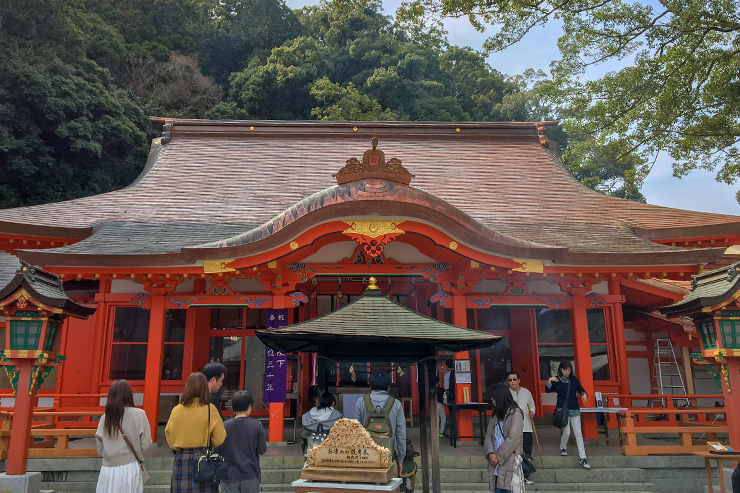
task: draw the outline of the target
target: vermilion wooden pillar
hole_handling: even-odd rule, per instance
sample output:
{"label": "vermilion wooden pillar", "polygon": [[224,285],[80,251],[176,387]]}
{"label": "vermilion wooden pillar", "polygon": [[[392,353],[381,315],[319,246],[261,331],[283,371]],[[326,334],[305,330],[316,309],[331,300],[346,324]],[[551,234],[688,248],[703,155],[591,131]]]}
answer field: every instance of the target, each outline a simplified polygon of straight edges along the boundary
{"label": "vermilion wooden pillar", "polygon": [[[453,297],[452,316],[454,325],[461,327],[467,327],[467,317],[465,297],[461,292],[454,292]],[[473,433],[472,418],[472,411],[468,410],[463,410],[456,413],[457,429],[458,436],[463,436],[472,437]],[[466,391],[470,401],[471,391],[470,384],[456,384],[455,393],[456,402],[460,403],[464,402],[464,396]],[[466,351],[453,354],[455,360],[470,360],[469,352]],[[472,441],[472,438],[460,438],[459,441]]]}
{"label": "vermilion wooden pillar", "polygon": [[143,409],[146,413],[151,427],[152,441],[156,442],[157,436],[161,381],[165,327],[165,298],[163,294],[156,295],[152,292],[151,302],[147,351],[143,403]]}
{"label": "vermilion wooden pillar", "polygon": [[722,387],[728,430],[729,439],[730,445],[734,451],[740,450],[740,412],[736,411],[740,408],[740,356],[726,358],[727,380],[722,375]]}
{"label": "vermilion wooden pillar", "polygon": [[[617,359],[616,364],[617,371],[619,383],[619,394],[630,394],[630,386],[628,368],[628,363],[622,306],[621,302],[612,304],[612,331],[614,335],[614,345]],[[608,285],[610,294],[615,295],[621,295],[621,280],[610,280]]]}
{"label": "vermilion wooden pillar", "polygon": [[[534,308],[509,308],[511,325],[511,348],[512,370],[520,374],[521,386],[527,388],[532,393],[539,416],[541,414],[541,399],[538,350],[536,342],[536,318]],[[495,383],[490,381],[489,385]]]}
{"label": "vermilion wooden pillar", "polygon": [[[93,341],[91,367],[90,365],[89,392],[92,394],[99,394],[101,390],[100,387],[100,382],[107,379],[107,375],[103,375],[104,359],[108,352],[105,347],[109,316],[108,311],[108,304],[105,300],[106,294],[110,292],[111,280],[107,279],[101,279],[99,283],[99,291],[95,294],[95,299],[97,306],[95,317],[95,331]],[[99,405],[100,401],[99,397],[90,400],[90,405],[95,406]],[[72,401],[79,406],[83,401],[76,399]],[[110,324],[111,330],[114,325]]]}
{"label": "vermilion wooden pillar", "polygon": [[[588,394],[587,407],[593,407],[595,402],[594,395],[594,386],[588,328],[587,311],[589,304],[583,293],[573,293],[572,304],[572,332],[575,357],[575,374]],[[598,438],[598,431],[595,413],[583,413],[581,417],[584,438]]]}
{"label": "vermilion wooden pillar", "polygon": [[35,360],[30,358],[23,360],[18,360],[16,366],[20,372],[17,384],[17,392],[8,451],[6,475],[21,475],[27,473],[27,466],[28,452],[31,441],[30,435],[33,411],[37,400],[35,393],[29,393],[31,378]]}

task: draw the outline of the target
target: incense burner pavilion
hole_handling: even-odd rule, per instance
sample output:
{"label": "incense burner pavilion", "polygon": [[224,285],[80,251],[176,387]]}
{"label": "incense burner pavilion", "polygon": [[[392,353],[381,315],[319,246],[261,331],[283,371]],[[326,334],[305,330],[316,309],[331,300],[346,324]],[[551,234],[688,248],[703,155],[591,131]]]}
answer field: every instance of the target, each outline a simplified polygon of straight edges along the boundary
{"label": "incense burner pavilion", "polygon": [[[656,340],[669,340],[686,394],[723,394],[707,370],[689,356],[702,350],[700,336],[691,320],[668,318],[656,310],[683,300],[692,276],[723,264],[727,247],[740,244],[740,217],[653,206],[601,195],[578,183],[563,166],[556,142],[547,141],[545,123],[436,123],[224,121],[154,119],[164,127],[138,180],[122,190],[63,202],[0,210],[0,265],[18,265],[18,259],[62,277],[67,295],[77,303],[97,309],[87,320],[70,318],[63,323],[59,351],[67,360],[47,377],[39,391],[39,406],[60,410],[98,407],[113,380],[128,379],[152,424],[165,421],[189,374],[216,360],[228,367],[222,399],[245,387],[255,394],[255,414],[269,417],[269,441],[283,441],[283,422],[311,408],[315,384],[341,394],[341,389],[365,387],[372,362],[340,363],[303,354],[271,354],[254,331],[302,322],[327,314],[362,296],[372,275],[384,295],[409,309],[443,322],[502,337],[489,348],[438,354],[458,360],[457,401],[486,402],[488,388],[514,370],[535,396],[539,416],[552,410],[555,398],[544,393],[545,382],[559,362],[569,359],[595,407],[594,391],[605,395],[658,394],[654,374]],[[395,372],[394,390],[418,412],[417,374],[413,365]],[[0,372],[0,407],[12,407],[10,381]],[[457,420],[461,435],[471,435],[472,417],[463,413]],[[586,437],[598,433],[593,415],[584,424]],[[1,343],[7,344],[10,334],[0,321]]]}

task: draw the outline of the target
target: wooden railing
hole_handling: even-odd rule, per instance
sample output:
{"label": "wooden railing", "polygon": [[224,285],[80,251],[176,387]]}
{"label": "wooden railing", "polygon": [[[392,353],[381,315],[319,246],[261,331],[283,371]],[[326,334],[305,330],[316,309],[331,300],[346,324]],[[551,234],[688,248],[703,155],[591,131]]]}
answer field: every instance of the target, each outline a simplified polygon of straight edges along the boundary
{"label": "wooden railing", "polygon": [[[609,395],[610,405],[629,408],[619,414],[620,435],[623,441],[622,451],[625,456],[643,456],[653,454],[689,455],[696,451],[706,451],[706,441],[717,441],[718,433],[727,433],[726,417],[724,407],[697,407],[698,399],[710,399],[722,402],[722,396],[714,395],[688,395],[684,396],[666,395]],[[634,407],[635,401],[644,401],[651,407]],[[663,439],[674,439],[678,437],[678,443],[659,443]],[[644,435],[661,435],[657,438]],[[617,397],[619,404],[612,404]],[[689,406],[680,406],[688,401]]]}
{"label": "wooden railing", "polygon": [[[48,410],[38,410],[33,412],[31,434],[34,440],[29,449],[29,457],[94,457],[98,455],[95,447],[69,447],[71,438],[89,438],[94,437],[98,422],[95,418],[99,418],[105,411],[101,408],[58,411]],[[7,458],[10,433],[14,412],[0,411],[0,461]],[[41,436],[41,440],[35,439]]]}

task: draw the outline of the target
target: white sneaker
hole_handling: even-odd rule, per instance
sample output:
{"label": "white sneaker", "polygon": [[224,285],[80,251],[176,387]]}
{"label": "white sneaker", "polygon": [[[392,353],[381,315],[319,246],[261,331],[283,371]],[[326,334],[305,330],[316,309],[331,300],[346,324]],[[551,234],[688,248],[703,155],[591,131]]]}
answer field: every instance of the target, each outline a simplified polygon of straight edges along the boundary
{"label": "white sneaker", "polygon": [[566,450],[567,449],[561,449],[560,451],[560,455],[563,456],[567,456],[568,454]]}
{"label": "white sneaker", "polygon": [[525,485],[533,485],[536,483],[530,479],[527,478],[526,477],[524,481]]}
{"label": "white sneaker", "polygon": [[584,459],[580,459],[580,465],[586,469],[591,469],[591,467],[588,463],[586,458],[582,458]]}

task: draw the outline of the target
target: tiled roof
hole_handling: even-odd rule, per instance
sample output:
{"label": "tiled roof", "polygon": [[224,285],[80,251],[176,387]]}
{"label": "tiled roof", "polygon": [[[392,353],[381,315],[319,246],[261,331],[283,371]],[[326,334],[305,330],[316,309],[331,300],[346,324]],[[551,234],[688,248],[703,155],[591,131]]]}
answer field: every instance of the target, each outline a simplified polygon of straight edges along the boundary
{"label": "tiled roof", "polygon": [[[529,242],[552,248],[566,248],[573,253],[670,253],[677,250],[642,238],[674,238],[677,233],[692,237],[740,233],[740,217],[671,209],[604,196],[581,185],[565,170],[554,151],[540,144],[536,124],[458,124],[298,122],[236,122],[174,121],[174,128],[165,139],[155,139],[145,171],[132,185],[119,191],[63,202],[0,211],[0,231],[51,236],[60,228],[77,228],[81,231],[98,226],[88,240],[52,252],[79,255],[140,255],[176,252],[180,248],[221,241],[249,232],[259,225],[274,232],[274,219],[296,204],[320,192],[331,195],[341,188],[332,177],[350,157],[360,157],[370,146],[370,136],[377,136],[387,159],[398,158],[415,177],[403,195],[428,194],[469,220],[487,236],[498,234],[512,244]],[[175,234],[168,238],[167,228],[174,228]],[[711,253],[705,249],[699,255],[705,257]],[[405,186],[396,184],[399,194]]]}
{"label": "tiled roof", "polygon": [[4,288],[15,276],[17,271],[20,267],[20,262],[18,258],[8,253],[0,252],[0,289]]}

